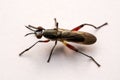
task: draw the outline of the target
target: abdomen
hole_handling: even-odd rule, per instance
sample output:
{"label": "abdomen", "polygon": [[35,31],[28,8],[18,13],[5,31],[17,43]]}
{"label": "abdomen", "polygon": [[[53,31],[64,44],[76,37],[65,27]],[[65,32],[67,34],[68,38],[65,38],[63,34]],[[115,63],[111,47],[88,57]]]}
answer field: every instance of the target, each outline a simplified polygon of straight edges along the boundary
{"label": "abdomen", "polygon": [[86,45],[92,44],[96,42],[96,37],[95,36],[91,34],[86,32],[76,31],[63,31],[61,37],[62,39],[67,41],[72,42],[84,44],[88,44]]}

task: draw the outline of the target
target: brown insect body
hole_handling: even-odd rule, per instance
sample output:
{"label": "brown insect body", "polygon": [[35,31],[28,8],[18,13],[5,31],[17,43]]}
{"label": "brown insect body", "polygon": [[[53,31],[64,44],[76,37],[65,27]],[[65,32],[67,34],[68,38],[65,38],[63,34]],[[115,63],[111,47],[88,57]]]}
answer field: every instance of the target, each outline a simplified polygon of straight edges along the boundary
{"label": "brown insect body", "polygon": [[51,40],[56,40],[56,39],[60,41],[66,40],[65,41],[77,43],[89,45],[95,43],[97,39],[96,38],[95,36],[89,33],[81,31],[73,31],[65,29],[58,29],[58,31],[55,30],[57,29],[47,29],[43,32],[43,36]]}

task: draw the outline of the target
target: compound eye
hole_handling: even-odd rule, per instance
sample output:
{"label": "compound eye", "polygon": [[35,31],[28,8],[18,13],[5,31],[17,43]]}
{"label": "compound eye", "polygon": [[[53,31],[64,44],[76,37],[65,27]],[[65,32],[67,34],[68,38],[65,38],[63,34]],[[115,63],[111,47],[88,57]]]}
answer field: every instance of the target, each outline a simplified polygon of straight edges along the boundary
{"label": "compound eye", "polygon": [[42,28],[44,27],[42,27],[40,26],[36,28],[41,31],[46,29]]}
{"label": "compound eye", "polygon": [[42,36],[42,31],[36,31],[35,34],[37,38],[41,38]]}

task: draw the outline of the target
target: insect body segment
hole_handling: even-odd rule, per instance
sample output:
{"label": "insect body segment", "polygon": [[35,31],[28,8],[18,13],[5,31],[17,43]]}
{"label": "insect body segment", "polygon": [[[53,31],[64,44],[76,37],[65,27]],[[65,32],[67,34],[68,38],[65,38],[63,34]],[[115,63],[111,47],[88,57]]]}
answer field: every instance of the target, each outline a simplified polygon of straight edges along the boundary
{"label": "insect body segment", "polygon": [[80,31],[63,31],[63,33],[62,38],[67,41],[70,42],[78,43],[85,44],[89,44],[87,45],[92,44],[96,42],[96,37],[93,35],[89,33]]}
{"label": "insect body segment", "polygon": [[46,39],[47,37],[47,40],[42,40],[44,41],[40,40],[38,41],[28,48],[24,50],[24,51],[19,54],[19,56],[20,56],[25,53],[25,52],[29,50],[33,47],[38,43],[40,42],[44,42],[45,43],[51,41],[49,40],[54,41],[55,41],[55,43],[51,51],[48,59],[47,62],[49,62],[53,53],[55,46],[56,48],[57,42],[58,41],[59,41],[63,43],[64,45],[70,49],[71,49],[79,53],[80,53],[89,58],[99,67],[100,67],[100,64],[97,63],[94,58],[78,50],[78,49],[71,45],[66,42],[71,42],[83,44],[87,44],[87,45],[95,43],[97,39],[96,38],[95,36],[91,34],[86,32],[78,31],[78,30],[86,25],[90,26],[96,29],[98,29],[108,24],[106,23],[105,23],[102,25],[98,27],[95,26],[91,24],[83,24],[71,30],[63,29],[58,28],[58,22],[56,21],[56,17],[54,20],[55,20],[55,24],[56,28],[52,29],[45,29],[40,26],[39,27],[35,27],[30,25],[26,26],[25,27],[34,32],[30,33],[29,33],[24,36],[27,36],[33,34],[35,34],[36,38],[40,39],[43,35]]}
{"label": "insect body segment", "polygon": [[87,45],[92,44],[96,42],[96,37],[93,35],[89,33],[80,31],[74,31],[63,29],[58,29],[58,31],[56,34],[56,30],[50,29],[48,29],[43,32],[43,36],[47,38],[52,40],[56,40],[56,39],[60,41],[63,40],[70,42],[72,42],[84,44],[89,44]]}

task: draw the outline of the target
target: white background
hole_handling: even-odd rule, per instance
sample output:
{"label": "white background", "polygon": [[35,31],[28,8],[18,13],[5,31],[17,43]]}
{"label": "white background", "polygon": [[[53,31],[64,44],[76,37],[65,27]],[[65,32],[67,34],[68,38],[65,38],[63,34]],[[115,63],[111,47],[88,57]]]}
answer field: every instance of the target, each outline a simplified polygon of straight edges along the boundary
{"label": "white background", "polygon": [[[120,80],[120,35],[119,37],[120,31],[120,0],[0,0],[0,80]],[[30,24],[36,26],[42,26],[45,28],[54,28],[54,22],[53,18],[55,18],[56,17],[59,23],[59,27],[64,28],[71,29],[83,23],[90,23],[95,25],[98,26],[108,21],[109,25],[105,26],[99,30],[96,31],[94,28],[90,27],[87,26],[80,30],[82,30],[87,31],[92,33],[97,37],[97,41],[94,45],[86,46],[78,44],[73,44],[73,45],[78,47],[79,49],[80,50],[89,55],[93,56],[101,65],[100,69],[90,60],[84,56],[79,54],[77,54],[71,50],[70,50],[60,43],[57,46],[55,50],[50,63],[49,64],[46,62],[50,51],[52,47],[54,44],[54,42],[46,43],[41,43],[37,45],[21,57],[18,56],[19,53],[37,41],[37,40],[33,35],[27,36],[29,37],[24,37],[25,34],[31,32],[24,27],[24,26]]]}

